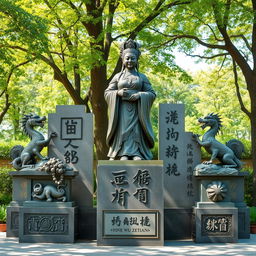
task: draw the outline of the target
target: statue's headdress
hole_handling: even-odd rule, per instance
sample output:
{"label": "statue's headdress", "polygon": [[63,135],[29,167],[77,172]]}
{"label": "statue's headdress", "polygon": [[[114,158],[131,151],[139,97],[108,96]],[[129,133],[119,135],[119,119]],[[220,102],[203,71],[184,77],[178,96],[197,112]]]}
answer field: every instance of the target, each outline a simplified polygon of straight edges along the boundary
{"label": "statue's headdress", "polygon": [[141,53],[139,49],[140,45],[136,42],[131,39],[128,39],[128,40],[121,44],[120,49],[120,55],[123,60],[123,58],[125,53],[128,52],[132,52],[136,55],[137,59],[138,59]]}

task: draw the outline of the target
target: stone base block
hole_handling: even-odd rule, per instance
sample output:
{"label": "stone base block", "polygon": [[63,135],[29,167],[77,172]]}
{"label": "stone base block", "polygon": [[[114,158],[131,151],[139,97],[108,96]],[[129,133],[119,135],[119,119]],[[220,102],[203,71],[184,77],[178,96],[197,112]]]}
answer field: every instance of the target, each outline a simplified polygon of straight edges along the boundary
{"label": "stone base block", "polygon": [[202,208],[194,207],[193,218],[193,231],[192,233],[194,241],[200,243],[208,242],[217,243],[215,242],[221,243],[238,242],[238,209],[234,207],[224,207],[208,208],[204,207]]}
{"label": "stone base block", "polygon": [[171,208],[167,209],[164,209],[164,239],[167,240],[191,239],[192,225],[192,209],[176,208]]}
{"label": "stone base block", "polygon": [[8,206],[7,209],[7,229],[6,236],[9,237],[18,237],[19,235],[19,213],[20,207],[18,206]]}
{"label": "stone base block", "polygon": [[98,200],[97,211],[97,246],[163,246],[164,242],[163,231],[163,226],[164,214],[163,207],[164,203],[163,196],[163,178],[162,180],[163,165],[163,161],[126,161],[99,161],[97,172],[98,183],[97,196]]}
{"label": "stone base block", "polygon": [[250,237],[250,216],[249,207],[248,207],[244,204],[242,205],[236,204],[236,206],[238,209],[238,238],[241,239],[249,239]]}
{"label": "stone base block", "polygon": [[75,241],[76,231],[76,223],[77,207],[63,207],[62,208],[60,204],[59,207],[25,207],[27,206],[20,207],[19,218],[19,242],[34,243],[42,242],[51,243],[72,243]]}

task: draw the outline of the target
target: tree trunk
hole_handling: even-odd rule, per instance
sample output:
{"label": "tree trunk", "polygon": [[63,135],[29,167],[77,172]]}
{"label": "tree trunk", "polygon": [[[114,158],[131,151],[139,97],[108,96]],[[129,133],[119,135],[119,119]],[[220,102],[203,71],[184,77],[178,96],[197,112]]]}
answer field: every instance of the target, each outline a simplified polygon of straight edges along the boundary
{"label": "tree trunk", "polygon": [[100,160],[107,159],[108,148],[106,144],[106,139],[107,129],[108,125],[107,104],[104,98],[104,91],[107,86],[107,82],[106,65],[98,67],[94,67],[91,71],[91,79],[92,85],[91,87],[92,95],[90,100],[95,120],[94,137],[97,155],[97,159]]}
{"label": "tree trunk", "polygon": [[256,206],[256,103],[255,99],[251,99],[251,116],[250,120],[251,124],[251,138],[252,156],[253,174],[253,185],[252,192],[253,190],[252,198],[252,202],[253,206]]}

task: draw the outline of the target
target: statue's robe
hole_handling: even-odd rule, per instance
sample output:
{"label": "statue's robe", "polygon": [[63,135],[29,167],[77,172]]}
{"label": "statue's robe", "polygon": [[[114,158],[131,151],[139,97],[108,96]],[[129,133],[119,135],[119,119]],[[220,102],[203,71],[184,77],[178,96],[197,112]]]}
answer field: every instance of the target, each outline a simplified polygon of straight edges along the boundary
{"label": "statue's robe", "polygon": [[[154,148],[154,138],[153,131],[150,120],[150,113],[151,107],[156,95],[150,83],[144,74],[138,73],[130,79],[128,78],[124,79],[122,73],[117,73],[105,91],[105,98],[108,104],[109,110],[109,120],[107,136],[106,142],[109,147],[108,157],[114,158],[124,156],[138,156],[146,160],[152,159],[152,155],[150,148]],[[123,88],[126,88],[130,94],[127,98],[118,96],[117,91]],[[128,98],[135,93],[139,93],[140,97],[137,101],[129,101]]]}

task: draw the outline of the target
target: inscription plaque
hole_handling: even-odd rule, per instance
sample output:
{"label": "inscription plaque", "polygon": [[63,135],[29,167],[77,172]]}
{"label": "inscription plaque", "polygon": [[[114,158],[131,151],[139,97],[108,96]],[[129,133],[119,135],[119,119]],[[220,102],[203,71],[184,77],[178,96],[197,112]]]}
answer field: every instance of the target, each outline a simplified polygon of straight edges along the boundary
{"label": "inscription plaque", "polygon": [[24,214],[24,233],[25,235],[34,234],[41,234],[54,235],[59,234],[63,235],[68,234],[68,215],[64,214]]}
{"label": "inscription plaque", "polygon": [[122,211],[112,210],[114,211],[106,210],[103,213],[103,237],[108,238],[114,237],[125,238],[159,238],[158,228],[159,224],[159,212],[157,211],[126,211],[127,210]]}
{"label": "inscription plaque", "polygon": [[232,235],[232,215],[202,215],[202,235],[215,236],[225,236]]}

